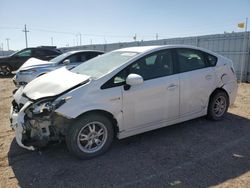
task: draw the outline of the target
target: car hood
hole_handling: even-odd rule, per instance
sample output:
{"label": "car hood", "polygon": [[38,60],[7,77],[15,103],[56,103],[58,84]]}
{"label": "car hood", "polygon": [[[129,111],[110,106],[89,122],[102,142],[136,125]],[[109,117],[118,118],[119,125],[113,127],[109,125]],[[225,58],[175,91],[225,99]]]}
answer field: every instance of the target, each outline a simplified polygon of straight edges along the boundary
{"label": "car hood", "polygon": [[60,94],[80,84],[83,84],[88,82],[90,77],[88,76],[75,73],[71,72],[64,67],[51,72],[50,72],[35,79],[30,82],[24,87],[23,92],[24,95],[33,100],[35,100],[46,97],[52,97]]}
{"label": "car hood", "polygon": [[55,64],[48,61],[41,60],[36,58],[31,58],[29,59],[20,67],[18,71],[21,71],[33,68],[42,67],[48,66],[52,66]]}

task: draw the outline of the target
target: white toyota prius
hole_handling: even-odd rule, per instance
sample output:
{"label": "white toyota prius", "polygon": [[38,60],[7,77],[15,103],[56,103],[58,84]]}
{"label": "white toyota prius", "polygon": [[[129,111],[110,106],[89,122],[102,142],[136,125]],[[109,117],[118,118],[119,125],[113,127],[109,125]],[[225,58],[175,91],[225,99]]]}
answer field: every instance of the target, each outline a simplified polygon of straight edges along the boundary
{"label": "white toyota prius", "polygon": [[65,139],[69,151],[80,158],[87,159],[101,154],[109,148],[115,136],[120,139],[155,129],[207,115],[211,120],[218,120],[222,119],[228,108],[235,101],[237,90],[237,82],[232,61],[222,56],[210,51],[196,47],[180,45],[167,45],[165,46],[150,46],[126,48],[113,51],[90,60],[71,70],[64,68],[59,69],[37,78],[24,87],[20,88],[14,95],[10,118],[12,127],[15,131],[17,143],[22,147],[31,150],[44,146],[53,141],[59,141]]}

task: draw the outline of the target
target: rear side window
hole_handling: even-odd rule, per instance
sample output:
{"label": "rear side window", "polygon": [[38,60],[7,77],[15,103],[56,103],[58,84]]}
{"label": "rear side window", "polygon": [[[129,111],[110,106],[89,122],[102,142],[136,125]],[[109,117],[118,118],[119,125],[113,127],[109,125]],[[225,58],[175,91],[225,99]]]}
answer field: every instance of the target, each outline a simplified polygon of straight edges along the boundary
{"label": "rear side window", "polygon": [[177,58],[179,63],[179,72],[185,72],[199,69],[207,67],[206,66],[206,65],[203,53],[201,51],[190,49],[178,49],[176,50],[177,54]]}
{"label": "rear side window", "polygon": [[217,63],[217,57],[214,56],[210,54],[206,54],[206,57],[208,66],[215,66]]}
{"label": "rear side window", "polygon": [[62,54],[58,51],[54,50],[46,50],[46,53],[49,55],[57,55]]}
{"label": "rear side window", "polygon": [[35,50],[34,51],[34,55],[37,56],[44,56],[49,55],[45,53],[47,52],[43,50],[38,49],[40,50],[37,49]]}

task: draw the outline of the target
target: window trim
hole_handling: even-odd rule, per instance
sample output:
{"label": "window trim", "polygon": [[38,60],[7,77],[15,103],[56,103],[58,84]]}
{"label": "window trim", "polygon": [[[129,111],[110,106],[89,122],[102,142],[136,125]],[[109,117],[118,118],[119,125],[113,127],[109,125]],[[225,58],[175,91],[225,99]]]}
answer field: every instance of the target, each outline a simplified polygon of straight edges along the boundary
{"label": "window trim", "polygon": [[139,61],[144,58],[146,58],[155,54],[161,53],[166,51],[170,51],[173,65],[173,74],[168,75],[159,77],[151,78],[152,79],[143,80],[146,81],[151,80],[164,77],[171,76],[177,74],[178,74],[178,68],[176,63],[176,59],[174,53],[174,49],[170,48],[172,49],[164,49],[153,52],[146,55],[136,60],[128,65],[120,71],[107,81],[99,88],[103,89],[107,89],[122,86],[126,84],[125,81],[120,83],[114,84],[116,83],[110,83],[113,82],[114,78],[123,71],[128,71],[128,68]]}

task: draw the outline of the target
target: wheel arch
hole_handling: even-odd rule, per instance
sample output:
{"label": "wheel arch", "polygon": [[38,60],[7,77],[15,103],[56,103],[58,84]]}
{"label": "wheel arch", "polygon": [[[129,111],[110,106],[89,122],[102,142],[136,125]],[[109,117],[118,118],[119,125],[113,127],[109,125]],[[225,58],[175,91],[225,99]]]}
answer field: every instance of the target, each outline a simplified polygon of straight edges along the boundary
{"label": "wheel arch", "polygon": [[49,72],[44,72],[40,74],[36,77],[36,78],[48,73]]}
{"label": "wheel arch", "polygon": [[112,123],[114,127],[115,134],[117,134],[118,133],[120,129],[119,130],[118,122],[114,115],[112,113],[105,110],[97,109],[93,110],[91,110],[84,112],[76,117],[75,119],[77,119],[83,116],[86,116],[90,114],[100,114],[105,116],[108,117],[108,118]]}
{"label": "wheel arch", "polygon": [[209,101],[210,103],[211,98],[218,92],[222,92],[226,93],[228,102],[229,105],[230,97],[227,91],[227,90],[221,87],[222,88],[216,88],[210,95],[208,103]]}

